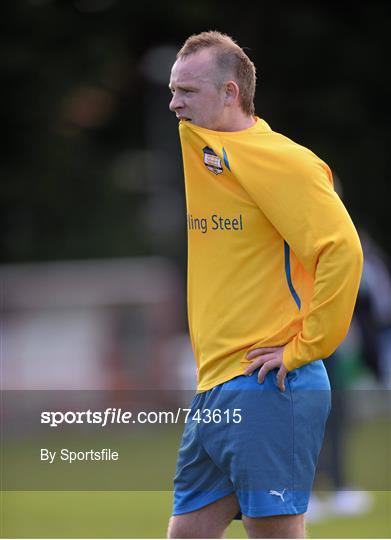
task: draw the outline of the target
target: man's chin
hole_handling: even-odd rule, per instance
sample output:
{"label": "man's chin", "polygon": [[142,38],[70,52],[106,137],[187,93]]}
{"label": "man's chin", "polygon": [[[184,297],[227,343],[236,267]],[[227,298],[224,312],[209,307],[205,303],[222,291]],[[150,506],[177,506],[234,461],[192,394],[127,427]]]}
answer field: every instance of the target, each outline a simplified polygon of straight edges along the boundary
{"label": "man's chin", "polygon": [[198,120],[191,119],[187,119],[186,122],[191,123],[196,126],[206,128],[204,127],[208,127],[205,124],[205,123],[197,121]]}
{"label": "man's chin", "polygon": [[219,129],[220,128],[216,127],[216,123],[211,121],[198,121],[192,118],[191,123],[198,127],[210,130],[214,130],[218,131]]}

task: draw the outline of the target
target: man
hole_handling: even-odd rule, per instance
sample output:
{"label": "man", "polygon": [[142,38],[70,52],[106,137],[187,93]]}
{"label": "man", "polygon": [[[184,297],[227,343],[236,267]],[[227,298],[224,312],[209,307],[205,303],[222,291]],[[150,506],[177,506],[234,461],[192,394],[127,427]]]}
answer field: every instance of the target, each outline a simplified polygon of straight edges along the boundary
{"label": "man", "polygon": [[170,108],[178,117],[185,173],[188,237],[188,301],[190,334],[197,364],[198,386],[185,427],[174,482],[174,509],[168,532],[169,537],[222,537],[231,520],[240,514],[249,537],[304,537],[304,518],[330,405],[330,387],[322,360],[335,350],[346,334],[352,315],[362,270],[362,253],[357,234],[346,210],[332,187],[332,177],[329,167],[312,152],[270,129],[266,122],[254,116],[255,67],[243,51],[230,37],[218,32],[204,32],[190,37],[179,52],[171,73],[170,86],[172,94]]}

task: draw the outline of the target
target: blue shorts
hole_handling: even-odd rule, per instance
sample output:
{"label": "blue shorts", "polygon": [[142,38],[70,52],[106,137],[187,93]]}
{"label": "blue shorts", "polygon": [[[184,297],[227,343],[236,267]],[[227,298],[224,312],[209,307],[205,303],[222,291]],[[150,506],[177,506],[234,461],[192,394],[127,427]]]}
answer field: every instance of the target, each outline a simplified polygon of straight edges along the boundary
{"label": "blue shorts", "polygon": [[284,393],[277,388],[276,370],[270,371],[261,385],[257,382],[258,369],[250,376],[238,376],[205,392],[196,394],[191,403],[180,447],[174,481],[174,516],[194,511],[234,492],[239,502],[241,513],[250,517],[257,517],[288,514],[298,514],[306,512],[314,478],[316,465],[323,440],[325,425],[330,409],[331,394],[328,377],[322,361],[318,360],[287,373]]}

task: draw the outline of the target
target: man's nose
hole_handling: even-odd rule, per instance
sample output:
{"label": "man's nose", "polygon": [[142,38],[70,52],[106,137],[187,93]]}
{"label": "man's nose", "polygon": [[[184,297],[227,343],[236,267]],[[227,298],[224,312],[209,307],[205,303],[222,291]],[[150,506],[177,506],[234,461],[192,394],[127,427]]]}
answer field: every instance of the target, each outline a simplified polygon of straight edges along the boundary
{"label": "man's nose", "polygon": [[175,112],[179,109],[183,107],[183,104],[181,99],[179,98],[174,94],[169,105],[169,109],[173,112]]}

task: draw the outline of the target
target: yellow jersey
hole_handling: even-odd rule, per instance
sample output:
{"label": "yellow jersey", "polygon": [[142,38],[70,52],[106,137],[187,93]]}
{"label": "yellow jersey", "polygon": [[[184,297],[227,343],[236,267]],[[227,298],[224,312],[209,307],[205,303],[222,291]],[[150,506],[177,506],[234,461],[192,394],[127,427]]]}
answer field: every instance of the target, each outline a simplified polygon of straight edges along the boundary
{"label": "yellow jersey", "polygon": [[312,361],[329,356],[345,337],[352,317],[362,271],[363,255],[358,235],[345,207],[333,188],[332,174],[328,165],[308,149],[273,131],[264,120],[257,117],[254,125],[247,129],[235,132],[219,132],[200,127],[182,120],[179,127],[184,167],[187,209],[188,249],[188,312],[190,336],[197,365],[198,391],[204,391],[243,373],[249,362],[246,358],[248,351],[260,347],[285,345],[282,362],[289,371]]}

